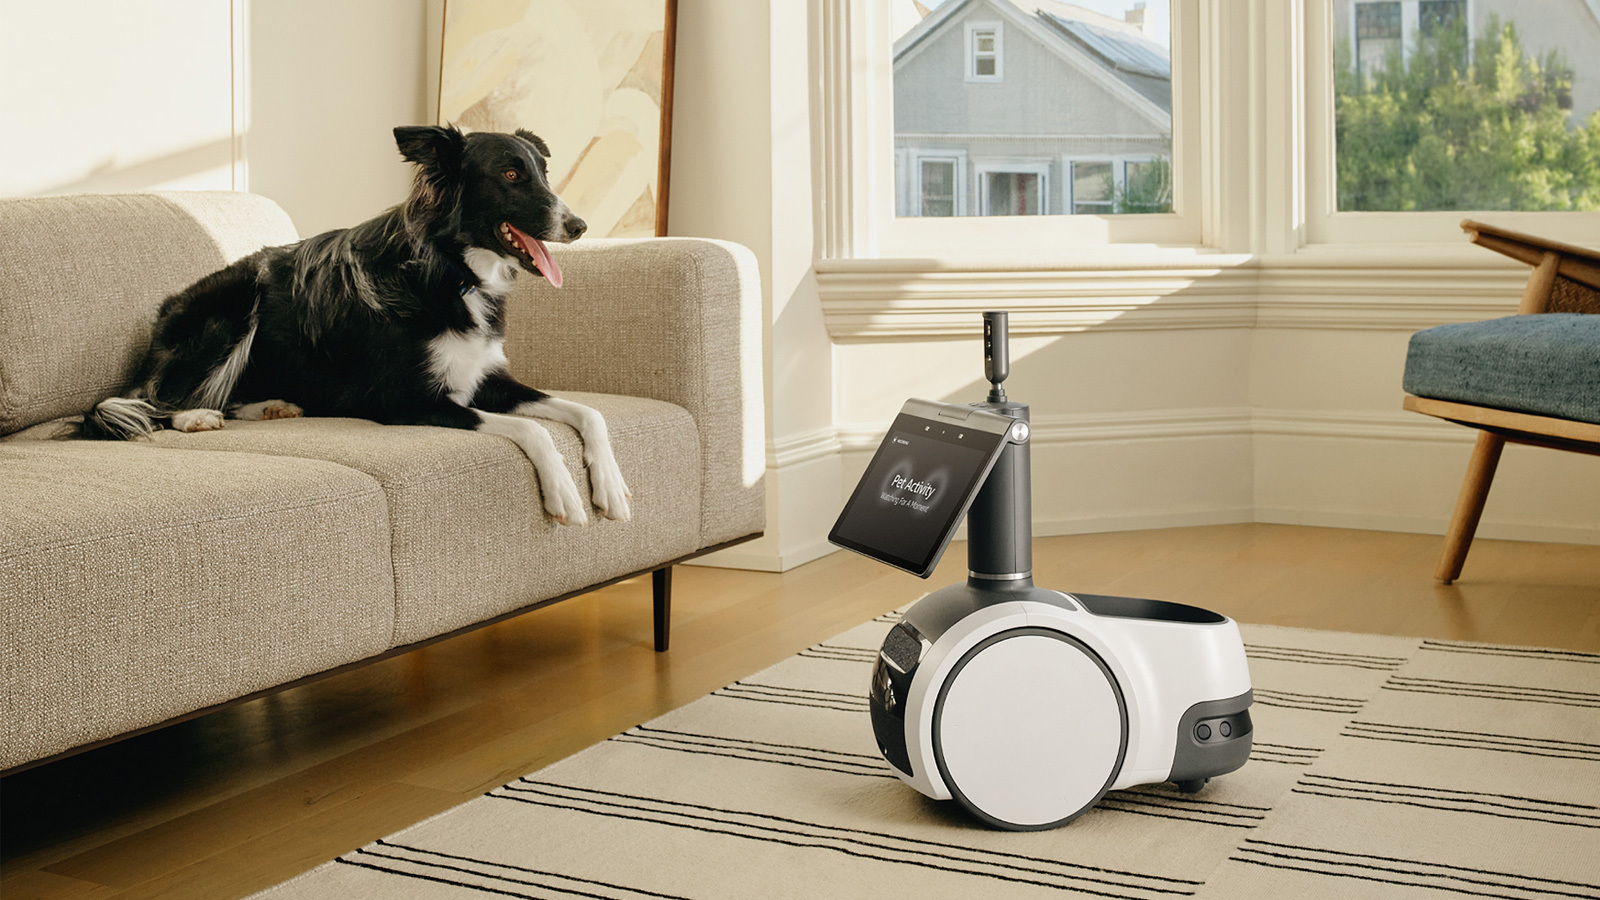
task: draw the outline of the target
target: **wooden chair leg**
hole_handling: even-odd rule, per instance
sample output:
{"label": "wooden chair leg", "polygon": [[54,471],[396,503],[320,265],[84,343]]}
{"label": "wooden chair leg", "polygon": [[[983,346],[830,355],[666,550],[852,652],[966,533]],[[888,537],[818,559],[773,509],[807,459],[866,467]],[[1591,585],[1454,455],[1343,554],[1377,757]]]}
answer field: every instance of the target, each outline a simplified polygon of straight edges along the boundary
{"label": "wooden chair leg", "polygon": [[669,647],[672,570],[671,566],[652,571],[652,582],[654,606],[654,629],[655,651],[664,653]]}
{"label": "wooden chair leg", "polygon": [[1435,576],[1438,581],[1449,584],[1458,578],[1475,533],[1505,442],[1503,437],[1486,431],[1479,433],[1453,513],[1445,541],[1444,548]]}

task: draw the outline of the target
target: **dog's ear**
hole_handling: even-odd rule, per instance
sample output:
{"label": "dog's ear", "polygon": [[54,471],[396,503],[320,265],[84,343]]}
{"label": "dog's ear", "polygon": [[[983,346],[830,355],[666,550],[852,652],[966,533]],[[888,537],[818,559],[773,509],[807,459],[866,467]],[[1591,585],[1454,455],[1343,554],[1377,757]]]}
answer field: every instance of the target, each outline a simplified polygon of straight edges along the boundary
{"label": "dog's ear", "polygon": [[454,126],[402,126],[394,128],[394,138],[403,157],[417,166],[411,193],[403,206],[408,231],[418,240],[455,233],[459,226],[459,198],[461,190],[460,174],[465,145],[464,134]]}
{"label": "dog's ear", "polygon": [[448,126],[401,126],[394,128],[393,133],[401,155],[407,160],[418,165],[426,172],[432,175],[441,175],[458,169],[465,141],[462,133],[454,125]]}
{"label": "dog's ear", "polygon": [[516,129],[515,135],[527,141],[533,145],[543,158],[549,159],[551,155],[549,148],[542,138],[524,129]]}

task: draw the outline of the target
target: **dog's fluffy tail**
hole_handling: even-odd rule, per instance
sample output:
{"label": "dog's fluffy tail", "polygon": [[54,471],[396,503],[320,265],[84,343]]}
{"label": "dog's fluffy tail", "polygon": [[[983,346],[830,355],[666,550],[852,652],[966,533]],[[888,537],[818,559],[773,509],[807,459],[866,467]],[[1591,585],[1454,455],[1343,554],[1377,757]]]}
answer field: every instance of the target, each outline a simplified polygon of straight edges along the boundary
{"label": "dog's fluffy tail", "polygon": [[130,397],[114,397],[100,402],[85,415],[80,430],[80,437],[87,439],[112,440],[130,440],[151,435],[160,427],[159,422],[170,416],[146,400]]}

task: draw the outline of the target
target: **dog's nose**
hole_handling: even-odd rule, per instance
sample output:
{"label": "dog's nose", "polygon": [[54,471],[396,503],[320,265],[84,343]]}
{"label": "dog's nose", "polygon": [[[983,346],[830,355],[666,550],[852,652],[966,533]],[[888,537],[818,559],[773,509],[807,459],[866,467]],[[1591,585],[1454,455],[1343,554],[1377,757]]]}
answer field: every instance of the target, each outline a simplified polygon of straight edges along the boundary
{"label": "dog's nose", "polygon": [[565,228],[569,240],[575,240],[582,236],[587,230],[587,225],[585,221],[576,216],[568,216],[565,221]]}

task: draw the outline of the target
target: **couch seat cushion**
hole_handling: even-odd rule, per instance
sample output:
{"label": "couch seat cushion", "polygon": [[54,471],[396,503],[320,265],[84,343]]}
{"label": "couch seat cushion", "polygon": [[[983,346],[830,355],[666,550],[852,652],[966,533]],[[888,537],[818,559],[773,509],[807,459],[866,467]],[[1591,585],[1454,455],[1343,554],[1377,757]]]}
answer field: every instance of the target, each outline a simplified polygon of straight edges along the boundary
{"label": "couch seat cushion", "polygon": [[180,453],[140,444],[32,441],[0,443],[0,768],[30,761],[382,652],[391,638],[394,609],[384,494],[370,476],[336,464],[227,453]]}
{"label": "couch seat cushion", "polygon": [[[700,531],[700,442],[694,422],[683,408],[660,401],[613,395],[562,393],[604,414],[620,467],[633,494],[631,522],[605,521],[591,506],[589,526],[558,526],[543,510],[536,473],[519,448],[507,438],[439,427],[381,425],[357,419],[311,418],[256,422],[229,420],[223,430],[188,434],[164,430],[153,440],[162,447],[238,451],[329,460],[374,476],[388,497],[397,605],[396,646],[425,639],[549,598],[656,565],[697,550]],[[567,426],[545,421],[586,503],[590,488],[576,433]]]}
{"label": "couch seat cushion", "polygon": [[1517,315],[1485,321],[1441,326],[1418,332],[1411,337],[1403,384],[1406,392],[1419,396],[1600,424],[1600,315],[1570,314]]}

